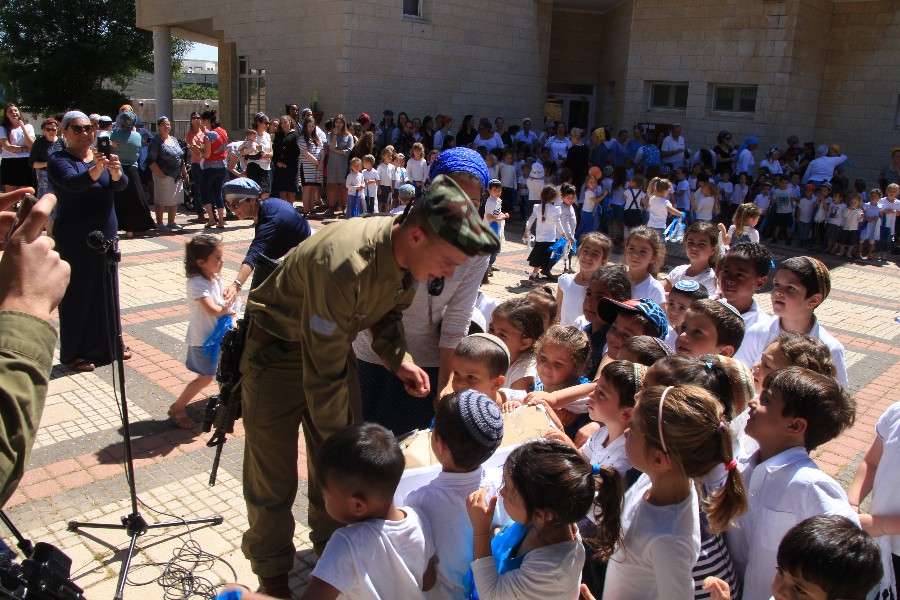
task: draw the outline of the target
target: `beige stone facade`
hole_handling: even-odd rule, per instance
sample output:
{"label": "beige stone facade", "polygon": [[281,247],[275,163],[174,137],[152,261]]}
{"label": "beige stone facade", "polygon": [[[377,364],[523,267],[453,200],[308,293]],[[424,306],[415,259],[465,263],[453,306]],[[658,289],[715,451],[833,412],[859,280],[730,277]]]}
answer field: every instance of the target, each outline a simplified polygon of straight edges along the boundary
{"label": "beige stone facade", "polygon": [[[900,55],[893,40],[900,38],[900,0],[492,0],[421,0],[421,18],[403,16],[403,0],[190,0],[136,0],[139,27],[169,26],[175,35],[220,46],[221,119],[230,128],[237,127],[250,109],[242,103],[241,67],[266,70],[260,105],[269,114],[279,113],[287,101],[308,106],[315,90],[324,114],[369,112],[376,121],[386,106],[415,116],[451,114],[457,127],[463,114],[505,117],[509,125],[521,118],[557,114],[583,125],[609,124],[615,129],[641,122],[682,123],[689,148],[714,144],[717,131],[730,129],[737,140],[751,134],[760,137],[760,147],[783,146],[790,133],[818,143],[840,143],[853,162],[850,177],[862,177],[872,185],[892,146],[900,145]],[[665,108],[653,108],[654,89],[669,85],[679,87],[678,102]],[[721,109],[733,95],[733,110]],[[755,107],[745,110],[755,90]]]}

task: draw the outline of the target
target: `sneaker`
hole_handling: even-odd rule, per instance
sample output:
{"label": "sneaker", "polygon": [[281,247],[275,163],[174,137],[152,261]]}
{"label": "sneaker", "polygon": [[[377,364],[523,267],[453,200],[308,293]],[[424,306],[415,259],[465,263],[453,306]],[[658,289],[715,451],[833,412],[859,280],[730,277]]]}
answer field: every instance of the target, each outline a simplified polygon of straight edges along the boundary
{"label": "sneaker", "polygon": [[164,233],[172,231],[169,227],[163,224],[157,224],[155,228],[157,232],[161,232]]}
{"label": "sneaker", "polygon": [[170,231],[178,231],[184,229],[184,227],[176,223],[171,223],[167,224],[167,226]]}

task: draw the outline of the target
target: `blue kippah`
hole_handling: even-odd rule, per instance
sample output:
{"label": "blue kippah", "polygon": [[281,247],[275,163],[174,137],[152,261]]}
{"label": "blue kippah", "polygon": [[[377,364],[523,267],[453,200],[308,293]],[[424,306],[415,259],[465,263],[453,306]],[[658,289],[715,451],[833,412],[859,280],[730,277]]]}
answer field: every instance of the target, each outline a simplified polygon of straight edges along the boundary
{"label": "blue kippah", "polygon": [[459,414],[466,428],[475,440],[486,447],[495,448],[499,447],[503,437],[503,418],[500,410],[496,403],[482,393],[469,389],[464,389],[457,394]]}
{"label": "blue kippah", "polygon": [[488,168],[485,161],[478,152],[466,147],[455,147],[440,152],[430,167],[429,175],[432,181],[438,176],[461,171],[472,173],[480,178],[484,189],[488,188],[490,178]]}
{"label": "blue kippah", "polygon": [[687,292],[694,292],[700,289],[700,284],[696,280],[684,279],[677,282],[673,287],[677,290]]}

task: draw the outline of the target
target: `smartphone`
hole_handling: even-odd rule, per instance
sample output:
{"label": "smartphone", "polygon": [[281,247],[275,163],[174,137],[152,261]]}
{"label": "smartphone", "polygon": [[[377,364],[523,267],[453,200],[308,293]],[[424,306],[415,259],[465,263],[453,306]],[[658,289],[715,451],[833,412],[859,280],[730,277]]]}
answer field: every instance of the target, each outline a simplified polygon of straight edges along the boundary
{"label": "smartphone", "polygon": [[30,194],[26,194],[20,203],[13,221],[5,237],[4,244],[8,243],[14,233],[24,221],[30,213],[32,209],[37,202],[37,198]]}
{"label": "smartphone", "polygon": [[111,140],[108,136],[104,136],[97,139],[97,149],[104,154],[107,159],[111,159]]}

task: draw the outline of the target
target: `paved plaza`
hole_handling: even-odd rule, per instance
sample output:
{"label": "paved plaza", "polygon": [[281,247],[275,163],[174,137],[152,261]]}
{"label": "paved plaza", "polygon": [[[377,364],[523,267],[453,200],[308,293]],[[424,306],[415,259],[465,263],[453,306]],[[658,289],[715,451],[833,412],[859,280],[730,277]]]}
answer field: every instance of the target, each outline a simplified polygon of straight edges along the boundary
{"label": "paved plaza", "polygon": [[[165,412],[192,376],[183,365],[188,309],[184,296],[183,244],[203,225],[188,225],[183,232],[121,241],[120,281],[124,336],[134,355],[125,365],[140,510],[149,523],[221,515],[222,525],[155,529],[140,537],[124,597],[153,599],[165,597],[160,582],[168,562],[180,551],[179,565],[190,570],[195,547],[219,558],[214,561],[198,560],[193,575],[214,585],[235,580],[253,586],[256,580],[239,548],[247,520],[241,489],[243,433],[240,421],[224,450],[215,487],[207,486],[214,451],[204,446],[209,435],[177,429]],[[111,599],[129,539],[125,531],[92,529],[80,534],[66,530],[69,520],[116,523],[131,511],[124,471],[121,422],[111,366],[80,374],[58,364],[53,369],[47,404],[26,475],[5,510],[28,539],[58,544],[73,560],[72,577],[89,598]],[[858,404],[856,424],[849,432],[813,453],[820,467],[848,487],[861,455],[873,439],[875,421],[891,403],[900,399],[900,321],[900,272],[896,260],[883,264],[820,256],[832,270],[833,291],[818,313],[819,319],[846,348],[851,387]],[[522,222],[510,222],[503,250],[496,265],[500,269],[485,292],[502,299],[528,290],[527,249],[519,242]],[[306,499],[302,492],[295,503],[297,555],[291,581],[297,594],[303,589],[315,562],[305,525]],[[226,250],[223,280],[232,280],[254,234],[250,222],[229,221],[223,235]],[[200,422],[206,395],[216,393],[213,385],[187,409]],[[667,269],[684,261],[683,249],[670,244]],[[794,248],[772,246],[776,261],[799,253]],[[771,312],[768,292],[758,295],[759,306]],[[301,478],[306,476],[305,456],[297,463]],[[12,547],[15,541],[4,528],[2,537]],[[621,249],[616,249],[611,260],[621,260]],[[189,218],[180,213],[179,223]]]}

